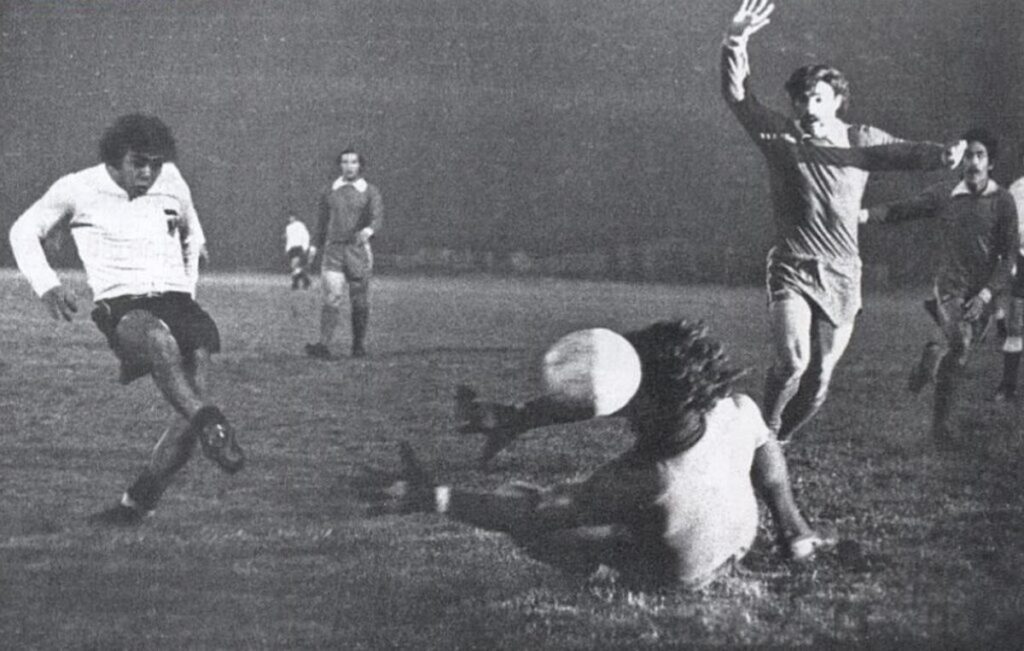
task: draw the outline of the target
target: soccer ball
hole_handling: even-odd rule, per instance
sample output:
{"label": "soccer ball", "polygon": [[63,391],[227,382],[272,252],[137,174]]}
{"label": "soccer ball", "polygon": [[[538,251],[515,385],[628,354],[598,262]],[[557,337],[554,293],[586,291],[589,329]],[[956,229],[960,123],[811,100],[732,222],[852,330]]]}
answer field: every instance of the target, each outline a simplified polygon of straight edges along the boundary
{"label": "soccer ball", "polygon": [[557,341],[544,353],[542,364],[542,382],[545,394],[574,407],[592,407],[596,417],[611,414],[626,406],[641,384],[641,365],[637,352],[623,336],[604,328],[594,328],[572,332]]}

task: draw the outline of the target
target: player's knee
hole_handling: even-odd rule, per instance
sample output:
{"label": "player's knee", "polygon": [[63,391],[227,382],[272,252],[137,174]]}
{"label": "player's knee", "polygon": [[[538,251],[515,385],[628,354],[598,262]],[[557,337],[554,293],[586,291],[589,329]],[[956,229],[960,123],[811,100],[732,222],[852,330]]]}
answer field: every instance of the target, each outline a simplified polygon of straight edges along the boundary
{"label": "player's knee", "polygon": [[807,371],[810,361],[808,357],[796,353],[792,354],[779,355],[774,362],[772,368],[772,373],[778,378],[785,381],[796,380],[801,378]]}

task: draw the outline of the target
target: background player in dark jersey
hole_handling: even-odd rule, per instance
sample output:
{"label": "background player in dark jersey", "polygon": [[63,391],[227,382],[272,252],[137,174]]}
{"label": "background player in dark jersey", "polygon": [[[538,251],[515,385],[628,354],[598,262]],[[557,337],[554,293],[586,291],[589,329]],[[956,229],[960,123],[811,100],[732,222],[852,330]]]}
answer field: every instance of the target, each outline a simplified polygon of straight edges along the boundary
{"label": "background player in dark jersey", "polygon": [[321,277],[323,296],[320,324],[320,337],[318,343],[305,345],[306,355],[322,359],[332,359],[331,345],[339,320],[344,286],[347,281],[351,314],[351,351],[353,358],[366,356],[365,341],[368,329],[370,308],[370,282],[373,266],[373,259],[370,240],[383,224],[383,206],[380,191],[362,177],[365,166],[363,155],[353,149],[345,149],[338,158],[341,174],[324,193],[310,257],[314,257],[318,252],[322,256]]}
{"label": "background player in dark jersey", "polygon": [[[722,91],[728,105],[767,160],[776,232],[775,243],[768,255],[768,290],[770,326],[775,358],[766,378],[764,404],[766,420],[781,441],[786,441],[815,414],[825,400],[833,371],[850,339],[861,302],[861,264],[858,245],[857,217],[870,169],[934,169],[946,165],[954,168],[964,147],[905,143],[874,127],[848,124],[842,118],[850,91],[843,73],[826,65],[809,65],[796,70],[784,86],[792,101],[793,119],[763,106],[749,90],[748,38],[768,24],[774,5],[766,0],[745,0],[728,27],[722,51]],[[884,158],[858,163],[837,160],[828,149],[888,145],[895,146],[875,149],[876,153],[889,152]]]}
{"label": "background player in dark jersey", "polygon": [[949,445],[956,442],[950,418],[975,333],[994,295],[1008,287],[1019,248],[1018,217],[1013,198],[989,176],[998,152],[998,141],[983,129],[972,129],[963,135],[968,144],[960,180],[936,185],[910,200],[879,205],[861,213],[861,221],[868,223],[893,223],[917,219],[936,219],[942,238],[942,246],[933,288],[933,313],[942,334],[926,345],[920,361],[911,377],[910,389],[920,391],[933,377],[936,383],[932,430],[938,444]]}
{"label": "background player in dark jersey", "polygon": [[[545,489],[517,482],[491,493],[436,485],[405,448],[403,472],[397,476],[368,476],[359,489],[384,512],[438,512],[482,528],[508,533],[533,556],[563,568],[587,572],[602,564],[623,572],[626,577],[655,583],[678,582],[690,587],[704,586],[752,546],[758,523],[755,489],[770,508],[783,554],[794,559],[808,559],[817,549],[834,544],[834,535],[817,534],[800,514],[792,494],[784,455],[751,398],[733,392],[732,383],[742,372],[730,367],[720,344],[701,325],[670,320],[624,335],[639,353],[642,381],[633,399],[618,413],[628,419],[636,438],[632,449],[593,472],[587,479]],[[466,428],[510,440],[501,429],[516,430],[588,418],[588,414],[566,409],[547,396],[519,406],[472,401],[458,405]]]}

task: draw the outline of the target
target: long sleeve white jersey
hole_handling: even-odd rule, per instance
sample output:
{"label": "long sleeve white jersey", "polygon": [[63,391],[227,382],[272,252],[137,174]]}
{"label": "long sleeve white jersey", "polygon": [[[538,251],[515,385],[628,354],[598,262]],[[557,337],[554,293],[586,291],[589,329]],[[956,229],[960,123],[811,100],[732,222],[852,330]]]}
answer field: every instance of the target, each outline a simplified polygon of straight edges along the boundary
{"label": "long sleeve white jersey", "polygon": [[190,190],[174,163],[166,163],[156,181],[146,194],[130,200],[126,191],[116,184],[103,163],[65,176],[54,183],[45,194],[18,218],[10,230],[10,242],[19,268],[39,297],[61,283],[46,259],[41,241],[55,228],[65,222],[69,227],[85,269],[94,300],[168,292],[186,292],[194,296],[198,275],[199,257],[205,238],[193,204]]}

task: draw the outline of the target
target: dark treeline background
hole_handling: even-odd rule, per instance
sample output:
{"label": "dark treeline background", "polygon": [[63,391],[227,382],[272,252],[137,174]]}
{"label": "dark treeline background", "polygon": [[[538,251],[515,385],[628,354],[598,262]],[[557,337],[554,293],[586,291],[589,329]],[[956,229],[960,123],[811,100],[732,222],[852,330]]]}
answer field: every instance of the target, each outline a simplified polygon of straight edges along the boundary
{"label": "dark treeline background", "polygon": [[[760,270],[771,232],[764,164],[718,95],[718,50],[723,29],[739,2],[716,0],[372,0],[297,1],[243,0],[0,0],[0,227],[4,229],[60,175],[95,163],[99,133],[118,114],[141,110],[159,115],[173,127],[179,142],[181,168],[192,186],[217,269],[274,269],[282,267],[281,240],[286,211],[293,210],[312,225],[318,192],[335,175],[334,158],[344,145],[356,145],[369,157],[368,178],[383,189],[388,220],[376,246],[384,255],[434,247],[543,255],[678,239],[693,259],[714,261],[727,246],[745,269]],[[851,121],[867,122],[907,138],[947,140],[978,123],[998,132],[1007,146],[996,177],[1006,183],[1021,172],[1016,160],[1024,127],[1024,3],[1011,0],[780,0],[773,21],[751,44],[756,89],[768,104],[787,109],[781,84],[794,67],[822,59],[845,69],[852,82]],[[931,230],[917,225],[863,234],[867,262],[889,265],[898,280],[927,274]],[[919,190],[943,174],[877,175],[868,200],[888,199]],[[5,236],[0,263],[13,262]]]}

